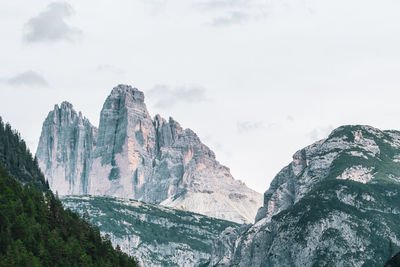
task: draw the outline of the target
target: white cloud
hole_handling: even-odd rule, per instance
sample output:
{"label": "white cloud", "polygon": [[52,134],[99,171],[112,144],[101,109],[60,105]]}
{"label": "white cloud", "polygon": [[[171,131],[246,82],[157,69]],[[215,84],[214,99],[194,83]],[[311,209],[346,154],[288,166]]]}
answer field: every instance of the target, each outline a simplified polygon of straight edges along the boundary
{"label": "white cloud", "polygon": [[69,41],[73,41],[82,34],[81,29],[68,25],[64,19],[71,17],[73,13],[73,9],[69,3],[65,2],[53,2],[47,6],[46,10],[41,12],[40,14],[35,17],[31,18],[25,25],[23,39],[27,43],[44,42],[50,42],[64,40]]}
{"label": "white cloud", "polygon": [[39,74],[31,70],[30,70],[18,74],[10,78],[6,79],[6,81],[9,85],[16,86],[48,86],[48,82]]}

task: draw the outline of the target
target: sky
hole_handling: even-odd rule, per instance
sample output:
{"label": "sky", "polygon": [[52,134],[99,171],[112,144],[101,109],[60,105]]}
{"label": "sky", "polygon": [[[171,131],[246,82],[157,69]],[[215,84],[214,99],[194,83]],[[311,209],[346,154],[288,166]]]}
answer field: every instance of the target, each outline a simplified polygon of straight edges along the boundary
{"label": "sky", "polygon": [[44,118],[55,105],[67,100],[94,124],[98,125],[100,111],[106,98],[114,86],[127,83],[144,91],[150,115],[161,114],[164,118],[172,117],[184,127],[193,129],[205,144],[215,152],[219,161],[230,168],[234,177],[243,181],[251,188],[261,193],[267,190],[272,179],[284,166],[290,163],[296,151],[328,135],[336,127],[347,124],[366,124],[382,129],[400,129],[400,0],[335,0],[128,0],[44,1],[0,0],[0,115],[21,133],[31,150],[35,153]]}

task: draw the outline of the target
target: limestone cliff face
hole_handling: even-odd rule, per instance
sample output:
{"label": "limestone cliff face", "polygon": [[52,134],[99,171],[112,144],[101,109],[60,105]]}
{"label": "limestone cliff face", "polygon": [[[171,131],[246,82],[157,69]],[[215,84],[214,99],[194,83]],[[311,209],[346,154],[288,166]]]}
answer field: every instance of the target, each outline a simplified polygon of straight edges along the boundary
{"label": "limestone cliff face", "polygon": [[332,262],[336,266],[383,266],[389,255],[389,239],[396,248],[400,247],[400,180],[400,131],[383,131],[367,126],[343,126],[333,131],[328,138],[315,143],[295,153],[292,162],[279,172],[264,195],[264,205],[258,212],[255,224],[244,227],[240,230],[228,228],[214,244],[210,266],[331,266]]}
{"label": "limestone cliff face", "polygon": [[49,182],[51,189],[61,195],[70,194],[84,194],[88,192],[88,179],[91,166],[91,157],[95,144],[97,129],[85,118],[83,118],[81,113],[77,114],[70,103],[63,102],[60,107],[55,105],[54,110],[50,111],[43,125],[42,131],[36,155],[39,161],[39,165]]}
{"label": "limestone cliff face", "polygon": [[136,89],[125,85],[121,85],[114,88],[106,100],[101,113],[97,146],[93,154],[93,159],[92,169],[90,173],[90,186],[89,193],[97,195],[106,195],[124,197],[128,197],[139,199],[143,196],[143,184],[146,178],[150,177],[152,173],[152,160],[155,154],[155,132],[152,120],[145,106],[143,93]]}
{"label": "limestone cliff face", "polygon": [[[189,129],[184,129],[171,118],[167,121],[158,115],[152,120],[145,105],[143,92],[126,85],[119,85],[113,89],[105,102],[101,113],[98,134],[94,128],[90,146],[84,146],[88,149],[82,158],[67,157],[59,162],[53,155],[65,153],[69,155],[80,154],[78,145],[70,146],[71,133],[76,125],[74,116],[62,123],[48,123],[55,120],[54,110],[44,122],[42,137],[37,152],[38,159],[48,179],[53,182],[49,185],[62,195],[81,194],[103,195],[135,199],[178,208],[240,223],[253,221],[258,208],[263,204],[260,195],[232,177],[228,168],[219,164],[213,152],[201,142],[197,135]],[[88,166],[84,173],[85,178],[78,187],[80,191],[61,182],[65,180],[74,185],[78,183],[76,174],[82,175],[83,166]],[[56,140],[60,144],[55,147],[50,140]],[[77,114],[71,109],[68,114]]]}

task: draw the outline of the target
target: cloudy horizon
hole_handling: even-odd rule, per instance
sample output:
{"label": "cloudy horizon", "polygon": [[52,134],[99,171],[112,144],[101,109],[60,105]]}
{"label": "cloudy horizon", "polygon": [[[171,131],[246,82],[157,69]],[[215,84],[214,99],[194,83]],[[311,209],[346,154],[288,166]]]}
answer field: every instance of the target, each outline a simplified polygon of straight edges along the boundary
{"label": "cloudy horizon", "polygon": [[3,35],[0,56],[0,116],[21,133],[31,150],[35,152],[44,119],[55,104],[68,101],[94,124],[98,126],[100,110],[111,89],[118,84],[129,84],[144,92],[150,114],[174,118],[184,127],[193,129],[205,144],[215,152],[219,161],[230,168],[234,177],[243,181],[254,190],[263,193],[279,170],[288,164],[296,151],[328,135],[336,127],[348,124],[366,124],[382,129],[400,129],[400,107],[397,103],[400,96],[400,16],[400,2],[392,0],[375,1],[259,0],[220,0],[84,1],[50,1],[40,0],[27,3],[20,0],[0,3],[0,28]]}

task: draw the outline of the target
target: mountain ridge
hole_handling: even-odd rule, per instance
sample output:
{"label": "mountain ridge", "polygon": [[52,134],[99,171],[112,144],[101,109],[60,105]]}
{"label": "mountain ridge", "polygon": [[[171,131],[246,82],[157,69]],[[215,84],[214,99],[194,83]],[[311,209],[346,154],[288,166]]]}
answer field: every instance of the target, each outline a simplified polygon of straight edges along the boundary
{"label": "mountain ridge", "polygon": [[366,125],[348,125],[337,128],[326,138],[296,152],[293,157],[293,161],[276,175],[269,188],[264,195],[264,206],[259,209],[255,224],[236,230],[227,229],[214,244],[213,251],[209,266],[328,266],[333,262],[338,266],[382,266],[390,256],[389,245],[390,241],[397,252],[400,247],[400,228],[398,224],[400,217],[400,131],[383,131]]}
{"label": "mountain ridge", "polygon": [[61,109],[50,112],[44,123],[37,151],[39,163],[49,182],[50,186],[61,195],[81,194],[104,195],[134,199],[183,209],[222,219],[228,219],[239,223],[252,222],[258,209],[262,204],[260,194],[248,188],[241,182],[233,178],[228,168],[220,164],[216,159],[215,153],[206,146],[192,130],[183,128],[171,116],[167,121],[159,115],[151,117],[144,102],[144,93],[128,85],[118,85],[112,89],[103,106],[100,117],[99,129],[92,125],[67,104]]}

